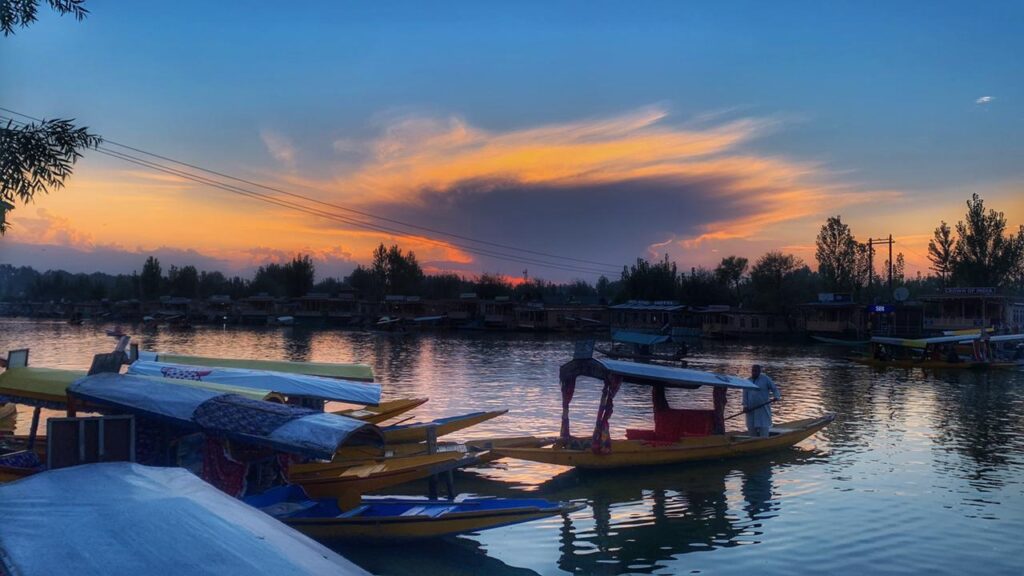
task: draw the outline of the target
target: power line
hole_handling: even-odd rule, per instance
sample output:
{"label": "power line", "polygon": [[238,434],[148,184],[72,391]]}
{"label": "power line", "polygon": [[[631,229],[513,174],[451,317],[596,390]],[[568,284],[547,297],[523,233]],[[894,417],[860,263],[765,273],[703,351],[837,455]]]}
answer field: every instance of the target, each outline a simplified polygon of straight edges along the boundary
{"label": "power line", "polygon": [[[378,215],[314,198],[279,188],[263,184],[175,159],[104,138],[104,142],[182,166],[252,186],[271,191],[308,202],[418,230],[450,237],[474,243],[533,255],[610,268],[602,274],[616,274],[620,271],[618,265],[543,252],[479,239]],[[3,111],[36,121],[43,120],[0,106]],[[387,229],[391,232],[408,236],[409,232]],[[454,245],[467,248],[451,242],[444,245]],[[531,263],[526,260],[522,260],[523,263]],[[417,237],[426,239],[422,235]]]}

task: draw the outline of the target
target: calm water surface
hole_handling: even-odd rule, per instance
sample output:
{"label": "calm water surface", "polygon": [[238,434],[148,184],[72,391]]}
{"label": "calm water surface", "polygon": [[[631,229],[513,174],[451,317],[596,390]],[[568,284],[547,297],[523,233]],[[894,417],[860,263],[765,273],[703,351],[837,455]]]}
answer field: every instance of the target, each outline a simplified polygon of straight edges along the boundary
{"label": "calm water surface", "polygon": [[[571,515],[421,545],[380,547],[338,545],[337,550],[373,572],[391,574],[749,574],[753,573],[914,574],[1024,574],[1024,372],[971,373],[876,370],[841,361],[842,350],[812,345],[734,344],[706,346],[691,358],[695,367],[746,375],[752,362],[762,362],[783,391],[784,401],[776,407],[776,421],[802,418],[833,410],[839,416],[832,425],[794,449],[769,457],[607,474],[580,474],[558,467],[508,461],[457,475],[456,486],[461,492],[506,496],[534,495],[586,503],[587,508]],[[143,330],[134,337],[146,349],[218,356],[366,362],[373,366],[388,398],[428,395],[432,400],[415,413],[424,419],[485,409],[508,408],[509,414],[465,432],[461,438],[557,432],[560,403],[556,369],[572,355],[572,341],[518,336],[423,335],[395,338],[359,332],[201,327],[191,331]],[[85,368],[96,351],[108,351],[114,342],[102,332],[107,326],[0,319],[0,350],[30,346],[32,365]],[[645,426],[650,420],[649,390],[626,384],[616,400],[613,431]],[[598,382],[580,380],[572,413],[575,434],[589,434],[599,399]],[[730,392],[730,414],[740,402],[738,393]],[[698,404],[711,400],[699,391],[691,395]]]}

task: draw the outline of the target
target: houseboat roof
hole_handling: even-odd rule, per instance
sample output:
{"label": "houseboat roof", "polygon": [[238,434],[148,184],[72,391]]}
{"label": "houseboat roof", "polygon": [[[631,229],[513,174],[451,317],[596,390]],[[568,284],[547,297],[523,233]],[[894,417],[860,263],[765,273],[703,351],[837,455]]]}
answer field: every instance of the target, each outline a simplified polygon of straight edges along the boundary
{"label": "houseboat roof", "polygon": [[103,373],[81,378],[68,387],[68,394],[94,405],[109,406],[117,410],[168,422],[175,426],[224,437],[243,443],[269,447],[278,451],[329,460],[343,444],[381,444],[384,438],[376,426],[351,418],[283,404],[249,399],[242,396],[182,385],[174,380],[108,373]]}
{"label": "houseboat roof", "polygon": [[46,471],[0,487],[0,511],[5,527],[0,533],[0,573],[23,575],[73,573],[85,576],[112,574],[149,574],[168,571],[193,575],[313,574],[363,575],[367,573],[338,554],[266,514],[222,492],[182,468],[159,468],[124,462],[107,462]]}

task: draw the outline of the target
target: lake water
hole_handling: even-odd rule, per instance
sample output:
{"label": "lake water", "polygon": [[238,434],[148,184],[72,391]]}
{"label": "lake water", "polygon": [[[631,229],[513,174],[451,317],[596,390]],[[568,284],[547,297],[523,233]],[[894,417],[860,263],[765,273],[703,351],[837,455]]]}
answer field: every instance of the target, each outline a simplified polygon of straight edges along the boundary
{"label": "lake water", "polygon": [[[965,372],[880,371],[842,361],[843,350],[819,345],[736,343],[706,345],[692,354],[691,366],[744,375],[756,360],[781,387],[784,399],[775,409],[776,421],[805,418],[830,410],[838,415],[833,425],[791,450],[767,457],[607,474],[580,474],[558,467],[509,460],[456,476],[459,491],[504,496],[526,495],[587,503],[587,508],[570,515],[424,544],[381,547],[340,545],[336,549],[372,572],[391,574],[782,574],[805,573],[858,574],[1024,574],[1024,372]],[[557,433],[560,409],[557,368],[572,355],[573,341],[514,335],[425,334],[398,338],[346,331],[199,327],[193,331],[141,330],[134,338],[146,349],[218,356],[371,363],[388,397],[428,396],[432,399],[415,413],[424,419],[486,409],[508,408],[508,414],[465,432],[460,438]],[[103,325],[70,326],[66,323],[0,319],[0,350],[31,346],[31,365],[86,369],[93,353],[112,349]],[[612,433],[649,423],[649,390],[625,384],[616,400]],[[599,399],[599,383],[581,379],[571,413],[575,434],[590,434]],[[739,406],[739,393],[730,391],[729,414]],[[699,391],[696,402],[710,401]]]}

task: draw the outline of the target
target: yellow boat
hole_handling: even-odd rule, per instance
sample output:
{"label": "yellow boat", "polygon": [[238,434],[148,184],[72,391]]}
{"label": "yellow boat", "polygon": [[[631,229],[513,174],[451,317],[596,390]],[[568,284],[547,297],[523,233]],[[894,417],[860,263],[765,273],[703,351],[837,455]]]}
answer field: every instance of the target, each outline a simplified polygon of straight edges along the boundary
{"label": "yellow boat", "polygon": [[372,382],[374,378],[373,370],[369,365],[356,363],[338,363],[304,362],[219,358],[146,352],[140,352],[140,358],[162,362],[210,367],[239,368],[280,372]]}
{"label": "yellow boat", "polygon": [[[752,437],[744,434],[711,435],[702,437],[683,438],[676,442],[655,442],[643,440],[612,440],[610,452],[595,454],[591,449],[588,438],[584,443],[586,448],[576,449],[562,447],[538,448],[495,448],[494,452],[501,456],[544,463],[575,467],[583,469],[603,469],[672,464],[695,461],[714,460],[759,454],[791,447],[822,429],[835,419],[832,413],[820,417],[777,424],[773,426],[769,438]],[[569,445],[581,445],[579,440]]]}
{"label": "yellow boat", "polygon": [[296,486],[285,486],[245,499],[246,502],[311,537],[321,540],[369,540],[388,541],[430,538],[477,531],[529,521],[551,516],[571,513],[583,508],[582,504],[551,502],[541,499],[468,498],[452,500],[432,500],[404,497],[365,497],[352,509],[342,509],[334,499],[311,499]]}
{"label": "yellow boat", "polygon": [[376,406],[368,406],[361,408],[356,408],[334,411],[334,414],[345,416],[362,420],[371,423],[378,424],[414,409],[427,402],[429,398],[410,398],[406,399],[399,399],[382,402]]}
{"label": "yellow boat", "polygon": [[454,452],[429,455],[361,462],[339,469],[328,468],[322,471],[313,471],[305,470],[287,475],[289,483],[302,486],[308,495],[315,498],[336,498],[350,503],[362,494],[421,479],[478,462],[477,458]]}
{"label": "yellow boat", "polygon": [[389,426],[381,428],[387,444],[413,443],[426,441],[429,429],[434,427],[437,438],[484,422],[505,414],[509,410],[500,410],[498,411],[477,412],[468,414],[437,419],[430,422],[422,422]]}
{"label": "yellow boat", "polygon": [[851,356],[846,358],[848,361],[864,365],[881,368],[893,368],[910,369],[915,368],[945,370],[977,370],[1000,369],[1015,369],[1019,365],[1015,362],[986,362],[974,361],[952,362],[928,359],[906,358],[881,359],[868,356]]}
{"label": "yellow boat", "polygon": [[[370,446],[349,446],[340,448],[331,462],[294,463],[289,466],[290,475],[319,474],[333,472],[341,472],[354,466],[373,462],[429,455],[428,446],[424,443],[406,443],[387,446],[383,449]],[[477,457],[479,463],[491,462],[500,458],[493,450],[498,447],[523,448],[536,448],[551,444],[557,439],[551,437],[518,436],[520,437],[503,437],[473,440],[462,443],[452,442],[437,442],[435,454],[452,453]]]}
{"label": "yellow boat", "polygon": [[[541,448],[494,447],[494,451],[501,456],[586,469],[606,469],[661,465],[753,455],[788,448],[816,433],[834,420],[833,414],[774,425],[766,438],[725,432],[724,404],[726,388],[747,389],[756,388],[752,382],[736,377],[688,369],[593,358],[587,354],[561,366],[560,373],[563,397],[562,429],[558,442],[551,447]],[[608,421],[612,412],[612,401],[622,382],[652,386],[655,413],[653,430],[627,430],[625,440],[612,440],[609,435]],[[569,432],[568,408],[579,376],[585,376],[605,381],[602,402],[593,436],[584,440],[573,438]],[[667,387],[693,389],[701,386],[715,386],[715,410],[681,410],[668,407],[664,392]]]}

